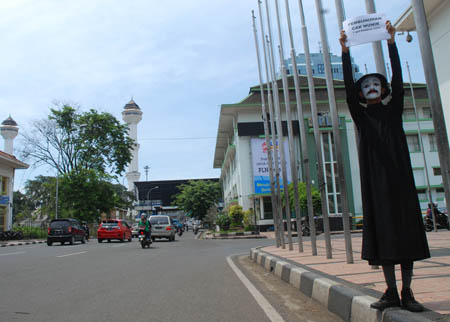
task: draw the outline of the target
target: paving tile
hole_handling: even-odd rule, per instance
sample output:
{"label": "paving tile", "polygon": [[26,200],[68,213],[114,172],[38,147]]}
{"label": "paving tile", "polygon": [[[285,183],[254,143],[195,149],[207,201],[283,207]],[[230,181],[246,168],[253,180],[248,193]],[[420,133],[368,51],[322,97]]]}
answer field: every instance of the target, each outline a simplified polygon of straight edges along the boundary
{"label": "paving tile", "polygon": [[[386,286],[381,268],[373,269],[367,262],[360,259],[360,253],[362,241],[361,236],[352,235],[352,244],[354,264],[346,264],[345,243],[343,239],[332,239],[333,259],[326,259],[325,244],[323,240],[317,240],[317,256],[311,255],[311,248],[310,241],[304,240],[304,253],[298,253],[298,245],[294,245],[293,251],[289,251],[286,244],[286,249],[269,246],[261,250],[290,260],[308,266],[313,269],[358,285],[384,293]],[[432,255],[431,259],[415,262],[412,286],[416,299],[429,309],[442,314],[450,314],[450,231],[442,231],[426,233]],[[401,274],[400,267],[396,265],[396,276],[399,289],[401,288]],[[273,238],[275,235],[268,233],[267,238]]]}

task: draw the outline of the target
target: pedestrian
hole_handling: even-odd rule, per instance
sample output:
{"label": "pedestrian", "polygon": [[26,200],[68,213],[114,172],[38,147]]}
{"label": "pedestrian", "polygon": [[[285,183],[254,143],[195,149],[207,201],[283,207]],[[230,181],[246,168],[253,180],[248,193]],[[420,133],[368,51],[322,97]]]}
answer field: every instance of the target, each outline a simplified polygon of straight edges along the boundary
{"label": "pedestrian", "polygon": [[[387,290],[379,300],[370,306],[381,311],[388,307],[401,306],[409,311],[418,312],[423,311],[423,306],[415,300],[411,287],[413,271],[413,262],[430,257],[420,206],[414,180],[408,147],[402,121],[404,94],[402,74],[400,60],[395,42],[395,28],[386,20],[386,28],[391,37],[387,42],[392,69],[391,99],[387,102],[390,91],[386,78],[382,75],[376,73],[364,75],[354,84],[349,49],[346,45],[346,34],[341,30],[340,42],[342,49],[342,58],[348,107],[357,131],[357,136],[363,209],[363,226],[362,259],[367,260],[369,265],[382,265]],[[401,301],[398,293],[395,274],[395,264],[401,265],[402,281]]]}

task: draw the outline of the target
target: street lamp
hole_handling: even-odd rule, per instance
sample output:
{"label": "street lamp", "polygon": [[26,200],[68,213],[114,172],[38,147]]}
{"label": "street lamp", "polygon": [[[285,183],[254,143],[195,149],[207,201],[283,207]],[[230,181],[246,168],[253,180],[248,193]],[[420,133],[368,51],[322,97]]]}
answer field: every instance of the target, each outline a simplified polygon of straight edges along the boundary
{"label": "street lamp", "polygon": [[[148,190],[150,191],[147,192],[147,196],[146,199],[148,203],[149,200],[149,194],[151,197],[151,191],[155,189],[159,188],[159,186],[156,186],[154,187]],[[151,204],[150,205],[151,209],[150,209],[152,213],[153,209],[152,200],[150,200]]]}

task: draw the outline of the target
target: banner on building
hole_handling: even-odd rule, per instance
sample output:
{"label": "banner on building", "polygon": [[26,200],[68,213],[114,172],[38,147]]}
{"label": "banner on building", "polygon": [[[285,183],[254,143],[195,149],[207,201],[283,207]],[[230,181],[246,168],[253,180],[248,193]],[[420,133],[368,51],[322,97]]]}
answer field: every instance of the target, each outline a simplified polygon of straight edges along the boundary
{"label": "banner on building", "polygon": [[387,32],[385,24],[387,20],[385,14],[374,13],[355,17],[350,19],[345,20],[343,23],[343,28],[345,32],[347,37],[347,41],[346,45],[349,47],[366,43],[383,40],[390,39],[391,37],[389,33]]}
{"label": "banner on building", "polygon": [[[254,192],[256,194],[264,194],[271,193],[270,178],[268,163],[268,156],[267,158],[268,148],[265,139],[261,138],[252,138],[251,141],[252,163],[253,170]],[[286,139],[284,142],[284,148],[286,160],[286,165],[288,180],[288,184],[292,182],[291,168],[288,161],[289,159],[289,154],[288,143]],[[278,153],[278,165],[280,173],[280,178],[281,188],[283,188],[282,174],[281,169],[281,162],[280,153]],[[274,149],[272,146],[270,148]]]}

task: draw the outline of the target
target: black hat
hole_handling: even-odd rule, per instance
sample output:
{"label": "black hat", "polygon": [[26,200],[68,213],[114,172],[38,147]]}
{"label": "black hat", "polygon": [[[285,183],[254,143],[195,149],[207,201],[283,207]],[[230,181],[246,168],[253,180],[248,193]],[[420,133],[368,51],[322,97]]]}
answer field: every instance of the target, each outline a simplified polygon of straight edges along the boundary
{"label": "black hat", "polygon": [[[380,80],[382,84],[380,85],[385,88],[385,92],[382,94],[381,98],[382,100],[386,98],[390,93],[390,88],[388,84],[387,80],[385,76],[379,73],[370,73],[372,74],[367,74],[361,77],[356,83],[356,89],[358,93],[361,91],[361,83],[367,78],[372,76],[376,77]],[[361,103],[366,103],[366,99],[365,98],[358,95],[359,98]]]}

